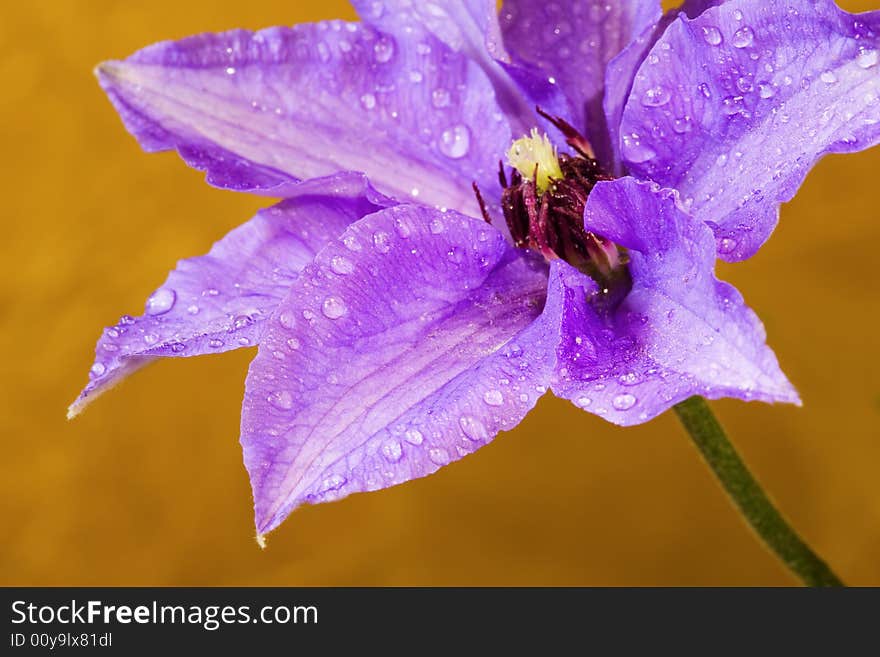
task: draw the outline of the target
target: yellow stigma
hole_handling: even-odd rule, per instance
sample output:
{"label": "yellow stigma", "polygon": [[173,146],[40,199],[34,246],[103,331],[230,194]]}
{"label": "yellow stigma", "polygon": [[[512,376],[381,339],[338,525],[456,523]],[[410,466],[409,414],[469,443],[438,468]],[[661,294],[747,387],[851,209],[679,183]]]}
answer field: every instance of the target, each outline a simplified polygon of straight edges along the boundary
{"label": "yellow stigma", "polygon": [[527,181],[535,177],[538,194],[545,192],[548,187],[551,179],[563,179],[563,174],[560,168],[557,151],[546,135],[533,128],[531,132],[531,136],[520,138],[513,143],[507,154],[508,163],[518,171]]}

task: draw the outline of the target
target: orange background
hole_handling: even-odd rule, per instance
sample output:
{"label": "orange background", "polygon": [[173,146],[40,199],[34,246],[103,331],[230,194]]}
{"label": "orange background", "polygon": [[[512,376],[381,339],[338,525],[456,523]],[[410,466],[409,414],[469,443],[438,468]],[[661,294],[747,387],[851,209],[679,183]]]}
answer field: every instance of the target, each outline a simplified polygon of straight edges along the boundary
{"label": "orange background", "polygon": [[[316,2],[200,0],[44,0],[6,4],[0,22],[0,140],[3,148],[0,312],[3,340],[1,410],[2,424],[0,584],[319,585],[573,584],[602,585],[786,585],[793,581],[739,520],[672,415],[641,427],[622,430],[548,396],[519,428],[436,475],[395,488],[298,511],[272,536],[264,552],[254,543],[250,493],[238,446],[238,418],[246,368],[253,351],[161,362],[139,373],[69,424],[64,410],[86,379],[99,329],[127,312],[135,315],[178,258],[205,253],[212,243],[267,201],[210,188],[172,154],[146,156],[125,132],[91,74],[101,59],[122,57],[153,41],[239,26],[253,28],[334,17],[355,18],[349,6],[338,0]],[[880,148],[860,155],[827,158],[811,174],[797,199],[783,208],[781,227],[760,254],[748,263],[721,268],[762,317],[783,367],[803,394],[803,409],[727,401],[714,404],[742,452],[792,522],[849,583],[880,585],[880,397],[877,194]],[[870,10],[877,0],[843,2],[849,10]]]}

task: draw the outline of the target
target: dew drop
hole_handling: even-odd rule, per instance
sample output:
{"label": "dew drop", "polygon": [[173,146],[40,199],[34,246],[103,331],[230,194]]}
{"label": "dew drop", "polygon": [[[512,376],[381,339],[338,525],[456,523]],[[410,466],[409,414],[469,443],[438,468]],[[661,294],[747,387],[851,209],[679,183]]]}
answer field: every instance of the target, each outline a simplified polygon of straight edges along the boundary
{"label": "dew drop", "polygon": [[354,270],[354,264],[348,259],[343,256],[336,255],[331,260],[331,268],[336,274],[345,275],[351,274]]}
{"label": "dew drop", "polygon": [[281,326],[287,329],[294,329],[296,322],[293,314],[289,311],[284,311],[279,314],[278,320]]}
{"label": "dew drop", "polygon": [[631,409],[635,404],[637,400],[636,397],[628,393],[624,393],[614,397],[612,404],[615,409],[621,411],[625,411]]}
{"label": "dew drop", "polygon": [[641,100],[642,105],[648,107],[658,107],[666,105],[671,100],[671,94],[667,88],[661,85],[655,85],[655,86],[648,88],[644,93]]}
{"label": "dew drop", "polygon": [[144,342],[148,345],[155,344],[159,339],[158,335],[152,333],[148,333],[143,336]]}
{"label": "dew drop", "polygon": [[394,54],[395,48],[393,41],[382,36],[374,45],[374,56],[376,61],[380,63],[385,63],[389,61]]}
{"label": "dew drop", "polygon": [[442,234],[445,230],[445,226],[442,220],[436,217],[431,219],[429,226],[431,234]]}
{"label": "dew drop", "polygon": [[820,80],[825,83],[830,85],[836,83],[837,79],[836,75],[833,71],[829,70],[820,74]]}
{"label": "dew drop", "polygon": [[388,253],[391,249],[390,235],[386,232],[382,231],[377,231],[372,234],[372,239],[375,250],[383,254]]}
{"label": "dew drop", "polygon": [[335,320],[344,316],[347,312],[347,307],[343,300],[337,297],[330,296],[325,299],[322,306],[322,312],[327,318]]}
{"label": "dew drop", "polygon": [[95,362],[90,369],[90,376],[96,378],[100,377],[105,374],[106,370],[105,365],[99,362]]}
{"label": "dew drop", "polygon": [[394,463],[399,461],[402,457],[402,453],[403,453],[401,444],[395,440],[391,440],[383,445],[381,449],[383,456],[390,462]]}
{"label": "dew drop", "polygon": [[438,465],[446,465],[449,461],[449,456],[446,450],[442,448],[432,448],[428,450],[428,455],[431,461]]}
{"label": "dew drop", "polygon": [[466,415],[459,418],[459,425],[463,433],[470,441],[481,442],[488,440],[488,433],[485,426],[477,417]]}
{"label": "dew drop", "polygon": [[499,406],[503,404],[503,396],[501,392],[496,390],[491,390],[484,393],[483,398],[484,402],[488,405],[493,406]]}
{"label": "dew drop", "polygon": [[170,288],[159,288],[147,299],[145,310],[146,314],[153,316],[161,315],[170,311],[176,303],[176,292]]}
{"label": "dew drop", "polygon": [[878,56],[878,50],[866,50],[859,53],[859,54],[856,58],[856,62],[858,66],[864,69],[870,68],[878,64],[879,57]]}
{"label": "dew drop", "polygon": [[272,392],[268,395],[267,400],[272,406],[280,410],[290,410],[293,406],[293,399],[292,395],[289,391],[284,390]]}
{"label": "dew drop", "polygon": [[723,40],[722,34],[718,28],[713,26],[705,26],[702,28],[704,40],[710,45],[717,46],[721,44]]}
{"label": "dew drop", "polygon": [[376,98],[374,94],[370,93],[365,93],[367,94],[362,95],[360,99],[361,104],[365,109],[369,110],[373,109],[376,105]]}
{"label": "dew drop", "polygon": [[771,84],[760,84],[759,87],[759,94],[762,99],[767,99],[771,98],[776,94]]}
{"label": "dew drop", "polygon": [[325,493],[339,489],[347,482],[346,478],[338,474],[334,474],[324,479],[320,488],[320,493]]}
{"label": "dew drop", "polygon": [[437,88],[432,93],[432,105],[436,108],[441,109],[449,106],[451,102],[451,96],[449,91],[443,88]]}
{"label": "dew drop", "polygon": [[732,38],[732,44],[737,48],[745,48],[753,44],[754,40],[754,31],[748,26],[743,26],[735,32]]}
{"label": "dew drop", "polygon": [[622,148],[625,158],[632,163],[642,163],[651,160],[656,156],[656,152],[649,147],[641,143],[641,139],[635,132],[630,135],[624,135]]}
{"label": "dew drop", "polygon": [[591,397],[585,396],[580,396],[576,398],[575,403],[579,408],[585,408],[591,405],[592,401]]}
{"label": "dew drop", "polygon": [[421,445],[424,439],[423,434],[418,429],[412,428],[406,431],[404,435],[406,441],[413,445]]}
{"label": "dew drop", "polygon": [[200,307],[194,304],[189,306],[188,305],[187,311],[190,315],[194,315],[198,314],[200,311]]}
{"label": "dew drop", "polygon": [[288,339],[287,338],[286,343],[289,349],[295,351],[300,349],[301,345],[300,340],[294,337],[292,337]]}
{"label": "dew drop", "polygon": [[459,159],[465,156],[469,152],[471,135],[470,130],[466,125],[458,124],[443,131],[440,138],[439,144],[439,148],[442,154],[452,159]]}
{"label": "dew drop", "polygon": [[737,243],[734,239],[727,237],[720,239],[719,246],[719,252],[723,254],[728,254],[732,252],[736,247]]}
{"label": "dew drop", "polygon": [[217,339],[212,339],[208,341],[208,346],[212,348],[218,348],[222,347],[224,343],[221,340]]}

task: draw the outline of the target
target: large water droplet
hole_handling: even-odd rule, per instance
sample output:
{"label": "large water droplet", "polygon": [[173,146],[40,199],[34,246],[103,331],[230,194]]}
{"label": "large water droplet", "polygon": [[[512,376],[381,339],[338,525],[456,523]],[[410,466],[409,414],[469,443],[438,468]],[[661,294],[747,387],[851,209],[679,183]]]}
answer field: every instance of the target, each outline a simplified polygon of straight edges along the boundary
{"label": "large water droplet", "polygon": [[387,232],[381,231],[377,231],[373,233],[372,239],[375,250],[384,254],[389,252],[391,248],[390,236]]}
{"label": "large water droplet", "polygon": [[159,288],[149,297],[146,303],[145,310],[146,314],[153,316],[160,315],[169,312],[175,304],[177,296],[175,291],[170,288]]}
{"label": "large water droplet", "polygon": [[334,256],[331,260],[331,269],[336,273],[342,275],[348,275],[354,271],[354,265],[349,259],[342,256]]}
{"label": "large water droplet", "polygon": [[459,159],[465,156],[469,152],[471,135],[470,130],[467,126],[460,124],[445,129],[440,137],[439,146],[440,151],[446,156],[452,159]]}
{"label": "large water droplet", "polygon": [[424,439],[422,432],[414,428],[410,428],[405,432],[404,436],[407,442],[413,445],[421,445]]}
{"label": "large water droplet", "polygon": [[624,157],[629,161],[633,163],[642,163],[651,160],[656,156],[656,152],[649,147],[641,143],[640,136],[634,133],[630,135],[624,135],[622,149]]}
{"label": "large water droplet", "polygon": [[665,105],[670,101],[671,97],[670,91],[665,87],[661,85],[656,85],[647,89],[644,93],[641,100],[642,105],[649,107],[657,107]]}
{"label": "large water droplet", "polygon": [[858,66],[864,69],[867,69],[877,65],[880,60],[880,56],[878,56],[878,50],[866,50],[859,53],[859,54],[856,58],[856,62]]}
{"label": "large water droplet", "polygon": [[445,465],[449,463],[449,456],[446,450],[438,447],[429,449],[428,454],[431,461],[438,465]]}
{"label": "large water droplet", "polygon": [[748,26],[743,26],[736,31],[733,36],[731,42],[737,48],[745,48],[751,45],[754,41],[754,31]]}
{"label": "large water droplet", "polygon": [[476,442],[483,442],[487,440],[489,436],[485,426],[477,417],[466,415],[459,418],[459,424],[465,436],[469,439]]}
{"label": "large water droplet", "polygon": [[705,26],[702,28],[704,40],[710,45],[717,46],[721,44],[723,40],[722,34],[718,28],[713,26]]}
{"label": "large water droplet", "polygon": [[394,56],[395,46],[393,41],[386,37],[381,37],[374,45],[374,56],[376,61],[380,63],[386,63]]}
{"label": "large water droplet", "polygon": [[106,368],[104,364],[99,362],[95,362],[90,369],[90,377],[97,378],[101,376],[106,372]]}
{"label": "large water droplet", "polygon": [[344,316],[347,312],[347,307],[344,301],[338,297],[330,296],[325,299],[322,306],[322,312],[327,318],[335,320]]}
{"label": "large water droplet", "polygon": [[637,400],[635,396],[628,393],[624,393],[614,397],[612,404],[614,408],[620,411],[625,411],[631,409],[635,404]]}
{"label": "large water droplet", "polygon": [[273,392],[268,395],[267,400],[274,407],[281,410],[290,410],[293,406],[293,395],[288,391],[282,390]]}
{"label": "large water droplet", "polygon": [[397,440],[391,440],[383,445],[381,451],[386,459],[391,462],[398,462],[402,456],[402,446]]}
{"label": "large water droplet", "polygon": [[503,396],[501,392],[496,390],[491,390],[484,393],[483,398],[484,402],[488,405],[493,406],[499,406],[503,404]]}

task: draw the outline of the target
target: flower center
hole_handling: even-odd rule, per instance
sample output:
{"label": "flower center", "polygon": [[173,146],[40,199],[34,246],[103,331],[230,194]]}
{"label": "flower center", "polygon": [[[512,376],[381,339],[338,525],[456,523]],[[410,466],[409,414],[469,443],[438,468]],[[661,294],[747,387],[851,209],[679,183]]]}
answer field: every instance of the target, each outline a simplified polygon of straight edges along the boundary
{"label": "flower center", "polygon": [[[560,118],[550,116],[538,109],[565,137],[574,154],[559,154],[548,138],[535,129],[527,136],[515,141],[506,155],[511,169],[508,177],[502,162],[499,166],[499,179],[502,186],[502,207],[504,216],[515,245],[540,252],[548,261],[560,258],[595,279],[605,291],[624,279],[628,280],[626,251],[609,240],[584,229],[584,210],[589,193],[599,181],[613,179],[599,165],[587,140],[569,124]],[[484,206],[479,190],[475,188],[480,205]],[[484,207],[484,219],[491,221]]]}

